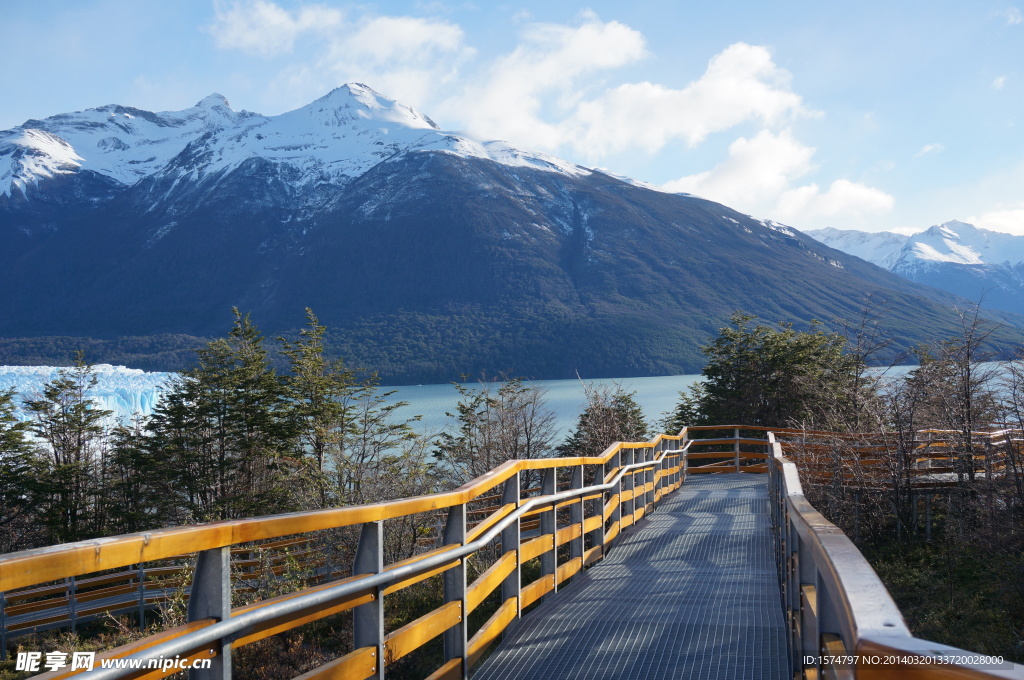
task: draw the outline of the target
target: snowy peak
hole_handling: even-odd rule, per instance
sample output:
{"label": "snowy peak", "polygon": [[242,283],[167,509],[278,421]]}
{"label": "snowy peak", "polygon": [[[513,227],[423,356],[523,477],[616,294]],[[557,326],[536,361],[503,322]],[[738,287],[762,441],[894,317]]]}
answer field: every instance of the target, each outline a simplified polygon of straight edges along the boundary
{"label": "snowy peak", "polygon": [[830,228],[807,231],[809,235],[831,247],[856,256],[893,271],[904,272],[940,263],[974,266],[999,265],[1016,265],[1024,261],[1024,237],[981,229],[964,222],[953,220],[910,236],[888,232],[874,232],[847,231]]}
{"label": "snowy peak", "polygon": [[58,175],[76,172],[82,164],[83,159],[68,142],[58,136],[38,128],[24,128],[13,131],[10,135],[0,137],[0,188],[7,187],[7,192],[13,186],[24,192],[29,184]]}
{"label": "snowy peak", "polygon": [[395,124],[414,129],[439,130],[438,126],[426,116],[412,108],[384,96],[367,86],[359,83],[353,83],[339,87],[308,105],[297,110],[311,116],[322,116],[323,124],[342,123],[360,120]]}
{"label": "snowy peak", "polygon": [[899,256],[901,249],[907,244],[908,236],[890,232],[864,232],[853,230],[841,230],[833,228],[826,228],[818,230],[810,230],[805,233],[833,248],[845,252],[887,269],[891,268]]}
{"label": "snowy peak", "polygon": [[956,264],[980,265],[987,264],[1018,264],[1024,260],[1024,237],[979,228],[965,222],[954,220],[928,228],[910,238],[907,244],[907,251],[900,257],[906,264],[914,259],[929,262],[950,262]]}
{"label": "snowy peak", "polygon": [[79,112],[60,114],[41,120],[29,120],[21,126],[0,133],[0,197],[14,194],[29,195],[33,186],[56,175],[88,171],[105,177],[126,188],[162,168],[193,140],[207,133],[237,126],[259,116],[231,110],[223,96],[215,94],[200,101],[196,106],[180,111],[156,113],[118,105],[108,105]]}
{"label": "snowy peak", "polygon": [[193,108],[200,109],[209,109],[221,107],[230,109],[230,105],[227,99],[222,95],[218,93],[213,93],[198,102]]}
{"label": "snowy peak", "polygon": [[943,262],[972,266],[1005,264],[1014,265],[1024,262],[1024,237],[981,229],[969,224],[954,220],[930,228],[909,238],[899,257],[901,267],[913,266],[913,261],[930,262]]}
{"label": "snowy peak", "polygon": [[126,188],[146,178],[165,179],[170,186],[188,182],[215,182],[252,159],[263,159],[275,166],[279,174],[300,190],[330,184],[342,186],[381,162],[412,152],[440,152],[571,175],[590,174],[590,170],[548,155],[517,149],[503,142],[484,142],[461,133],[444,133],[429,117],[358,82],[339,87],[308,105],[272,117],[232,109],[224,95],[213,93],[187,110],[155,113],[114,104],[29,122],[0,134],[0,197],[17,194],[30,199],[32,187],[58,174],[92,172]]}

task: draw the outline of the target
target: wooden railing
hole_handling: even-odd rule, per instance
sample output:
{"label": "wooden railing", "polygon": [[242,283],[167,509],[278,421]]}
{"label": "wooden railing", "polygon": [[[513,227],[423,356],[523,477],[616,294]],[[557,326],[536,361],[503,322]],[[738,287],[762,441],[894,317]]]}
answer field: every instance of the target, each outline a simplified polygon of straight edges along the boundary
{"label": "wooden railing", "polygon": [[[231,650],[334,614],[353,611],[353,646],[349,653],[296,679],[383,678],[384,668],[442,636],[445,659],[429,678],[463,678],[506,628],[531,607],[606,554],[621,533],[654,509],[662,497],[680,487],[687,473],[768,472],[783,610],[788,618],[791,671],[797,678],[1024,678],[1021,671],[966,661],[979,655],[913,637],[881,581],[850,540],[804,499],[796,460],[785,457],[783,443],[825,438],[864,443],[864,437],[739,425],[689,427],[677,436],[660,435],[649,442],[617,443],[598,456],[510,461],[454,491],[378,504],[179,527],[58,546],[0,556],[0,591],[60,589],[67,578],[123,578],[127,566],[149,564],[197,551],[186,624],[102,654],[102,658],[156,658],[213,659],[212,668],[190,673],[195,678],[230,678]],[[347,527],[359,530],[351,575],[243,606],[231,608],[231,553],[258,541],[304,541],[310,533]],[[423,513],[444,516],[443,528],[414,556],[384,564],[385,523]],[[443,582],[443,604],[394,630],[384,630],[384,599],[436,576]],[[89,678],[157,678],[167,674],[159,670],[106,669],[89,672]],[[487,621],[470,628],[469,615],[496,594],[497,604]],[[921,459],[943,450],[941,433],[930,433],[926,447],[914,448]],[[994,462],[993,442],[1011,443],[1020,436],[1005,431],[990,438],[986,455]],[[856,463],[870,468],[873,454],[868,444]],[[38,676],[49,679],[68,677],[79,671],[64,670]],[[477,577],[469,581],[469,559],[481,560]],[[535,577],[524,576],[526,564],[536,565]],[[540,477],[539,487],[527,483],[527,476]]]}
{"label": "wooden railing", "polygon": [[[692,473],[728,473],[732,472],[765,473],[770,455],[769,451],[770,443],[766,436],[770,428],[753,426],[733,425],[711,425],[707,426],[689,426],[685,431],[688,437],[689,448],[686,458],[687,472]],[[696,435],[711,435],[700,438],[692,438]]]}
{"label": "wooden railing", "polygon": [[809,504],[803,494],[797,463],[783,455],[783,447],[771,432],[772,460],[769,466],[769,491],[783,606],[788,621],[791,676],[802,679],[833,678],[972,680],[999,678],[1024,678],[1024,673],[1011,663],[914,637],[881,580],[848,537]]}
{"label": "wooden railing", "polygon": [[895,472],[911,479],[916,486],[942,486],[957,482],[961,477],[976,478],[990,478],[1003,472],[1015,451],[1020,451],[1023,436],[1019,430],[1002,430],[971,433],[971,441],[967,442],[962,433],[945,430],[921,430],[902,440],[896,433],[871,433],[849,434],[803,431],[778,431],[779,441],[786,455],[798,462],[802,473],[827,481],[836,475],[866,485],[873,483],[883,485]]}
{"label": "wooden railing", "polygon": [[[188,599],[189,585],[195,553],[172,557],[159,563],[139,564],[84,578],[72,576],[58,583],[20,589],[0,594],[0,659],[4,656],[11,642],[21,636],[63,628],[75,631],[79,625],[111,615],[135,615],[141,629],[145,627],[146,613],[176,598]],[[314,580],[325,581],[338,573],[325,563],[318,551],[310,547],[308,537],[262,543],[258,546],[231,549],[231,574],[234,592],[255,591],[260,580],[281,577],[286,569],[294,567],[310,574]]]}
{"label": "wooden railing", "polygon": [[[685,473],[680,442],[686,435],[659,436],[648,442],[616,443],[598,456],[510,461],[453,491],[383,503],[178,527],[31,550],[0,557],[0,593],[59,584],[68,579],[155,562],[193,552],[198,553],[190,590],[187,624],[104,653],[96,658],[152,658],[213,659],[212,668],[190,672],[193,678],[230,678],[232,649],[344,611],[353,611],[353,647],[351,652],[302,676],[302,680],[331,677],[382,678],[385,667],[443,635],[445,661],[430,678],[462,678],[506,627],[527,609],[606,554],[620,533],[653,510],[663,495],[679,488]],[[351,576],[240,607],[231,608],[231,547],[345,527],[359,528]],[[384,524],[389,521],[439,511],[447,513],[439,545],[390,564],[384,564]],[[384,629],[383,602],[388,596],[435,576],[442,576],[444,604],[393,631]],[[157,678],[165,674],[158,670],[108,669],[89,671],[89,678]],[[474,631],[468,625],[469,614],[494,592],[500,592],[498,608]],[[485,561],[476,579],[468,583],[466,566],[473,555]],[[522,566],[535,560],[537,576],[525,584]],[[69,677],[82,671],[65,669],[38,676],[50,679]],[[540,487],[524,494],[527,475],[540,476]]]}

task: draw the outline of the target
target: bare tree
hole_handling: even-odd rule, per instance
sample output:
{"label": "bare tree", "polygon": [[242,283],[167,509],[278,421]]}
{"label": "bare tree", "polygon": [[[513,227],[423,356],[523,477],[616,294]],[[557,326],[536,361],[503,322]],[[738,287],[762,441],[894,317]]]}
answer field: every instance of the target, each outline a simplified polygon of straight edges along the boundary
{"label": "bare tree", "polygon": [[458,384],[454,385],[462,396],[455,413],[447,414],[456,420],[456,429],[444,432],[439,437],[435,456],[444,463],[451,482],[459,484],[479,476],[508,460],[541,458],[551,455],[555,429],[555,414],[544,402],[545,389],[525,383],[520,377],[503,382],[482,380],[476,390]]}

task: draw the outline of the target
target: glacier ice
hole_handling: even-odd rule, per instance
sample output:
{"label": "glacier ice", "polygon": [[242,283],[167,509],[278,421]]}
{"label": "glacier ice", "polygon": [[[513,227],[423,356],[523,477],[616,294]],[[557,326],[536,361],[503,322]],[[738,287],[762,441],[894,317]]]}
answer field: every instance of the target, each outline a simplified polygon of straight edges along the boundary
{"label": "glacier ice", "polygon": [[[92,366],[98,382],[88,393],[97,407],[114,412],[112,416],[122,423],[128,423],[136,415],[146,416],[152,413],[154,407],[166,388],[167,383],[177,374],[165,372],[151,372],[106,364],[99,364]],[[25,401],[41,398],[44,385],[58,377],[61,367],[43,366],[0,366],[0,392],[13,388],[16,392],[15,401],[17,406],[16,415],[20,420],[28,420],[28,415],[23,406]]]}

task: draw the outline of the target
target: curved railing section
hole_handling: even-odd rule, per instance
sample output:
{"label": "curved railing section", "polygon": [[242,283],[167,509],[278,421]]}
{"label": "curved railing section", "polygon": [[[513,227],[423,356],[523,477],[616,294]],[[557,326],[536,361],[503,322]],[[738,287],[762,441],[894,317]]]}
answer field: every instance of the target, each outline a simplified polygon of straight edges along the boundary
{"label": "curved railing section", "polygon": [[[181,665],[209,659],[208,667],[190,671],[190,678],[231,678],[231,650],[341,612],[353,611],[353,651],[300,677],[304,680],[319,678],[383,678],[384,667],[443,635],[444,662],[429,678],[465,678],[475,662],[524,611],[605,555],[619,534],[651,511],[662,496],[680,487],[684,477],[685,430],[679,436],[661,435],[648,442],[615,443],[598,456],[510,461],[453,491],[375,504],[185,526],[24,551],[0,557],[0,593],[59,584],[85,575],[115,573],[136,565],[197,553],[189,594],[187,624],[101,654],[87,677],[96,679],[164,677],[165,671],[145,667],[153,659],[178,659]],[[351,575],[242,607],[231,607],[231,548],[344,527],[359,533]],[[426,513],[445,517],[437,546],[385,565],[385,523]],[[443,604],[396,630],[384,631],[384,600],[390,595],[439,575],[443,583]],[[469,615],[495,592],[500,592],[498,609],[474,631],[469,625]],[[143,668],[100,668],[103,659],[135,659]],[[478,554],[490,564],[469,582],[468,559]],[[65,668],[36,677],[54,680],[82,673],[83,669]],[[537,576],[523,576],[524,563],[540,564]],[[539,488],[527,484],[527,477],[539,478]]]}
{"label": "curved railing section", "polygon": [[938,678],[945,679],[1024,678],[1024,674],[1008,663],[998,663],[981,655],[913,637],[900,612],[880,579],[850,539],[809,504],[804,496],[796,464],[784,455],[773,431],[768,433],[772,451],[768,467],[771,513],[784,611],[788,619],[791,674],[798,678]]}
{"label": "curved railing section", "polygon": [[[190,671],[190,678],[231,678],[231,650],[339,613],[352,612],[352,651],[295,679],[383,678],[384,667],[443,637],[443,662],[428,678],[463,678],[500,635],[530,608],[608,553],[620,533],[652,511],[663,496],[677,489],[689,473],[767,473],[783,610],[787,618],[792,678],[1024,678],[1010,663],[999,668],[976,654],[913,637],[886,588],[849,538],[808,503],[798,474],[823,474],[785,455],[778,439],[837,434],[737,425],[691,427],[674,436],[660,435],[649,442],[615,443],[598,456],[510,461],[453,491],[383,503],[177,527],[0,555],[0,622],[4,600],[31,603],[73,581],[106,585],[137,571],[138,578],[116,588],[138,588],[140,605],[147,598],[144,575],[163,568],[190,582],[186,624],[100,654],[88,678],[160,678],[167,672],[145,666],[150,659],[209,660],[209,667]],[[231,607],[232,588],[244,587],[237,568],[243,551],[306,545],[315,532],[346,530],[358,535],[350,566],[342,574],[327,565],[325,582],[243,606]],[[443,583],[443,604],[394,630],[385,630],[384,601],[391,595],[434,577]],[[408,558],[385,563],[386,524],[426,515],[440,521],[435,539]],[[913,465],[933,470],[950,457],[940,433],[928,433],[924,443],[915,443]],[[1000,432],[986,449],[975,452],[987,470],[999,473],[998,442],[1020,434]],[[144,667],[98,669],[103,659],[138,659]],[[855,464],[871,467],[878,445],[868,442]],[[470,626],[469,615],[487,602],[492,613],[482,624]],[[147,567],[191,554],[195,567]],[[36,677],[54,680],[84,672],[68,668]]]}

